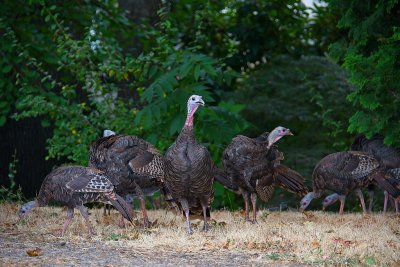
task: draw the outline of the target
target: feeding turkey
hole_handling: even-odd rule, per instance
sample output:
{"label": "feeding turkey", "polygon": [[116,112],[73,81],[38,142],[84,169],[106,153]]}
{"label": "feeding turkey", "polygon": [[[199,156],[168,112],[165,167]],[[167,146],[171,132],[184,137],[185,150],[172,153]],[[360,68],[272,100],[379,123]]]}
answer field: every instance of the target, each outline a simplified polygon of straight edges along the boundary
{"label": "feeding turkey", "polygon": [[197,109],[205,104],[201,96],[197,95],[193,95],[188,99],[187,106],[187,117],[183,127],[175,142],[169,148],[165,154],[164,161],[165,183],[173,198],[180,204],[180,208],[185,215],[188,235],[193,233],[190,221],[190,214],[195,214],[202,215],[204,220],[203,230],[208,230],[208,225],[207,218],[209,215],[209,209],[213,198],[214,164],[207,149],[196,140],[193,127],[194,115]]}
{"label": "feeding turkey", "polygon": [[271,197],[275,186],[277,185],[293,193],[303,195],[308,192],[307,188],[304,183],[304,179],[301,175],[280,163],[283,159],[283,155],[273,144],[285,136],[289,135],[293,135],[289,129],[279,126],[274,129],[271,133],[265,133],[256,138],[250,138],[242,135],[236,136],[223,152],[222,161],[227,178],[221,175],[216,176],[216,179],[228,188],[238,189],[242,195],[245,203],[245,220],[250,222],[249,215],[249,195],[251,200],[253,209],[253,217],[252,222],[256,223],[257,212],[256,205],[257,195],[264,201],[268,201]]}
{"label": "feeding turkey", "polygon": [[339,198],[340,204],[340,209],[339,213],[343,214],[346,195],[354,191],[359,198],[362,206],[363,212],[366,213],[365,201],[361,189],[373,182],[383,189],[388,191],[388,193],[394,197],[400,196],[400,191],[397,183],[381,169],[378,161],[368,153],[355,151],[346,151],[331,154],[323,158],[316,166],[313,172],[312,178],[313,188],[313,192],[308,193],[300,202],[300,211],[304,211],[314,198],[319,198],[325,190],[330,190],[338,194],[329,196],[324,201],[325,206],[332,204]]}
{"label": "feeding turkey", "polygon": [[109,179],[105,176],[103,172],[93,168],[77,166],[66,166],[55,169],[46,176],[42,184],[38,195],[36,199],[25,204],[19,209],[19,216],[22,220],[33,208],[46,206],[51,200],[67,206],[67,219],[64,224],[61,233],[62,237],[73,218],[74,212],[74,208],[78,209],[85,220],[90,237],[93,233],[93,230],[89,220],[89,216],[88,211],[84,204],[94,202],[100,202],[112,204],[121,214],[124,218],[132,222],[135,214],[129,204],[120,196],[116,194],[114,186]]}

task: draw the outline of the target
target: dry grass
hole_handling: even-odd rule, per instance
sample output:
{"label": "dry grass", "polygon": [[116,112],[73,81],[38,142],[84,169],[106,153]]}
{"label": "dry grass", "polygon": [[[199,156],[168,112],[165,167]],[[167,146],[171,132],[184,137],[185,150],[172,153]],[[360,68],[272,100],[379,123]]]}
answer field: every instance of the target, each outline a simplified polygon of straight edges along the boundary
{"label": "dry grass", "polygon": [[116,227],[119,216],[116,212],[106,217],[102,217],[102,210],[97,209],[91,210],[91,220],[97,233],[92,239],[88,241],[84,220],[76,210],[74,220],[63,238],[56,237],[52,234],[60,230],[66,214],[65,210],[58,208],[40,208],[33,210],[26,220],[15,225],[18,207],[10,204],[5,204],[0,207],[0,235],[18,235],[18,240],[27,240],[34,241],[39,238],[42,242],[53,242],[57,240],[66,240],[72,242],[96,242],[112,247],[126,248],[132,250],[136,249],[154,251],[170,250],[181,252],[228,251],[235,252],[257,253],[259,263],[282,263],[328,265],[381,265],[400,266],[400,216],[392,214],[374,214],[366,216],[359,214],[346,214],[342,216],[333,213],[311,212],[303,214],[295,212],[259,213],[259,222],[256,226],[245,222],[239,212],[216,211],[212,213],[212,229],[206,233],[201,231],[202,222],[194,220],[194,233],[191,237],[187,235],[184,221],[172,213],[161,210],[157,211],[149,211],[149,218],[154,221],[153,228],[144,231],[139,225],[123,229]]}

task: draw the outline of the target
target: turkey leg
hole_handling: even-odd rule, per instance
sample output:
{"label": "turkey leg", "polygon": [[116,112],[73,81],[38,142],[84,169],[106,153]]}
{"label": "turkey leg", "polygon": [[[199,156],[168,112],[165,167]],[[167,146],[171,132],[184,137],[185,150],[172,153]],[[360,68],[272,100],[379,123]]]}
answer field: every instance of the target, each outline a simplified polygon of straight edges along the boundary
{"label": "turkey leg", "polygon": [[386,213],[387,209],[388,196],[389,196],[388,192],[386,191],[384,191],[384,205],[383,212]]}
{"label": "turkey leg", "polygon": [[340,195],[339,197],[340,205],[340,209],[339,213],[341,216],[344,212],[344,208],[346,196],[344,195]]}
{"label": "turkey leg", "polygon": [[186,199],[180,199],[180,202],[185,213],[187,226],[187,232],[189,235],[193,234],[193,232],[190,221],[189,214],[189,208],[188,203]]}
{"label": "turkey leg", "polygon": [[67,211],[67,217],[66,221],[65,221],[61,232],[61,236],[64,236],[65,232],[67,228],[71,222],[73,218],[74,214],[74,212],[73,208],[68,208]]}
{"label": "turkey leg", "polygon": [[84,217],[86,225],[88,229],[88,233],[90,237],[95,234],[94,233],[94,232],[91,224],[89,220],[89,216],[87,208],[82,205],[77,207],[83,217]]}
{"label": "turkey leg", "polygon": [[144,228],[146,228],[150,227],[150,223],[147,215],[147,211],[145,205],[145,198],[143,192],[140,187],[136,184],[135,186],[135,190],[138,198],[139,198],[141,209],[143,216]]}
{"label": "turkey leg", "polygon": [[203,205],[202,203],[202,205],[204,220],[203,231],[207,231],[209,230],[209,226],[207,220],[207,205]]}
{"label": "turkey leg", "polygon": [[364,215],[365,214],[367,213],[367,212],[365,203],[362,191],[360,190],[362,189],[356,189],[355,192],[359,198],[360,200]]}
{"label": "turkey leg", "polygon": [[251,193],[251,199],[253,210],[253,219],[252,223],[255,224],[257,223],[257,206],[256,208],[257,194],[255,193]]}
{"label": "turkey leg", "polygon": [[244,198],[245,206],[245,221],[250,221],[249,218],[249,194],[245,189],[241,188],[239,188],[239,189],[242,194],[243,200]]}

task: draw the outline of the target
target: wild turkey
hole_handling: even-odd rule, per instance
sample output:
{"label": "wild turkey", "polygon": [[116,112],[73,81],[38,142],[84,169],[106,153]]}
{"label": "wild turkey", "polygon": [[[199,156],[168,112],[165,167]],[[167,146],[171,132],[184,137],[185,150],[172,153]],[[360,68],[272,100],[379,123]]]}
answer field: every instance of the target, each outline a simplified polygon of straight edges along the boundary
{"label": "wild turkey", "polygon": [[[385,169],[386,173],[394,179],[400,180],[400,149],[393,148],[384,144],[384,136],[378,134],[374,135],[371,139],[367,139],[364,134],[359,134],[355,139],[351,146],[351,150],[364,151],[374,156],[378,161],[380,165]],[[370,202],[369,209],[370,213],[372,211],[373,193],[373,187],[370,187],[369,190]],[[389,195],[387,191],[384,191],[385,196],[384,201],[384,213],[387,209],[388,195]],[[399,200],[395,200],[395,204],[396,212],[399,212],[398,204]]]}
{"label": "wild turkey", "polygon": [[143,192],[144,188],[149,195],[148,191],[151,190],[157,191],[159,188],[165,196],[167,201],[172,201],[167,192],[162,180],[164,175],[163,171],[162,156],[158,150],[153,145],[138,137],[134,136],[115,134],[114,134],[97,139],[90,147],[90,154],[89,165],[105,172],[115,187],[117,193],[123,196],[133,193],[139,198],[143,215],[144,225],[146,227],[150,226],[145,205],[145,196]]}
{"label": "wild turkey", "polygon": [[271,133],[265,133],[256,138],[251,138],[240,135],[234,138],[223,153],[222,161],[226,175],[229,179],[225,178],[221,175],[216,176],[216,179],[228,188],[238,188],[242,195],[245,203],[245,219],[249,222],[249,193],[253,208],[253,223],[256,223],[256,205],[257,195],[264,201],[268,201],[271,196],[276,185],[280,186],[291,192],[303,195],[308,192],[307,188],[304,184],[304,178],[298,173],[279,163],[283,159],[283,155],[273,144],[286,135],[292,135],[289,129],[279,126],[274,129]]}
{"label": "wild turkey", "polygon": [[366,211],[365,203],[361,189],[372,182],[376,182],[378,186],[386,190],[394,197],[398,197],[400,194],[398,183],[386,175],[379,167],[379,162],[372,156],[366,152],[352,151],[344,151],[331,154],[323,158],[316,166],[313,172],[313,192],[308,193],[301,201],[300,206],[300,211],[304,211],[313,198],[319,198],[325,190],[331,190],[339,195],[331,195],[326,201],[334,201],[336,196],[340,201],[340,214],[343,214],[346,195],[354,190],[360,199],[364,214]]}
{"label": "wild turkey", "polygon": [[44,180],[36,200],[28,202],[21,207],[19,213],[20,219],[23,219],[34,207],[42,207],[46,205],[51,201],[55,201],[67,206],[67,219],[64,224],[61,234],[63,236],[73,217],[74,211],[74,207],[78,209],[84,218],[88,229],[89,235],[93,235],[93,231],[90,223],[87,208],[83,205],[86,203],[97,202],[110,203],[120,212],[123,217],[132,222],[135,214],[129,204],[125,202],[123,198],[116,193],[113,185],[109,179],[105,176],[103,172],[93,168],[77,166],[64,166],[56,169],[49,173]]}
{"label": "wild turkey", "polygon": [[194,114],[199,106],[205,106],[201,96],[196,95],[192,95],[187,102],[187,116],[185,124],[175,142],[169,148],[165,154],[164,161],[165,183],[172,196],[180,205],[180,209],[185,213],[187,225],[187,231],[189,235],[193,233],[190,221],[190,214],[202,214],[204,221],[203,231],[208,231],[207,215],[209,217],[209,209],[213,196],[214,165],[208,150],[202,145],[196,141],[193,126],[193,120]]}

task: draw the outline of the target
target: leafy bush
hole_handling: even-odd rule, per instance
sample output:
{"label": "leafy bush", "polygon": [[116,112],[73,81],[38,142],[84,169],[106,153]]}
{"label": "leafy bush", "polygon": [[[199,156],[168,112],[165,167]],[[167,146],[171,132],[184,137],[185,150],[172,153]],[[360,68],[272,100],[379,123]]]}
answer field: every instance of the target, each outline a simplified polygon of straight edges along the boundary
{"label": "leafy bush", "polygon": [[351,1],[331,0],[329,1],[330,8],[341,16],[337,26],[346,32],[346,38],[334,43],[331,47],[331,54],[350,72],[350,80],[356,89],[347,96],[348,101],[354,106],[355,110],[350,119],[349,131],[366,133],[369,138],[376,133],[384,134],[386,144],[400,146],[400,127],[399,123],[400,117],[399,109],[400,105],[399,83],[400,75],[399,65],[400,61],[400,50],[399,46],[400,36],[400,22],[397,18],[400,5],[398,0],[371,1],[367,4],[363,1],[355,0]]}
{"label": "leafy bush", "polygon": [[[202,94],[210,107],[200,112],[201,129],[196,132],[200,140],[209,142],[209,147],[215,159],[220,149],[219,144],[227,143],[232,136],[246,127],[246,123],[236,112],[240,106],[228,101],[219,102],[220,86],[229,84],[235,74],[227,69],[217,60],[202,54],[174,47],[174,34],[176,30],[167,19],[155,26],[143,24],[139,27],[132,25],[118,7],[118,2],[67,4],[61,6],[51,5],[44,1],[31,1],[29,5],[22,1],[17,1],[15,5],[7,4],[0,25],[0,29],[5,32],[6,42],[2,42],[6,54],[1,60],[1,67],[7,78],[1,81],[8,84],[5,93],[6,104],[1,104],[1,120],[2,124],[11,112],[16,120],[31,117],[43,116],[42,126],[51,128],[54,134],[48,141],[49,158],[65,158],[70,162],[86,165],[88,156],[88,146],[106,128],[122,133],[138,135],[156,144],[159,148],[164,149],[173,141],[184,121],[187,98],[192,94]],[[140,55],[131,54],[125,39],[135,36],[140,40],[143,51]],[[12,16],[26,18],[14,23]],[[10,12],[12,5],[17,14]],[[82,14],[78,19],[74,12]]]}
{"label": "leafy bush", "polygon": [[0,203],[5,202],[22,202],[26,199],[24,197],[20,186],[17,187],[17,185],[15,181],[15,177],[17,172],[16,166],[18,162],[18,160],[16,157],[16,152],[15,154],[14,152],[12,161],[9,164],[9,174],[8,172],[9,183],[10,183],[8,187],[6,187],[2,185],[0,188]]}

